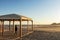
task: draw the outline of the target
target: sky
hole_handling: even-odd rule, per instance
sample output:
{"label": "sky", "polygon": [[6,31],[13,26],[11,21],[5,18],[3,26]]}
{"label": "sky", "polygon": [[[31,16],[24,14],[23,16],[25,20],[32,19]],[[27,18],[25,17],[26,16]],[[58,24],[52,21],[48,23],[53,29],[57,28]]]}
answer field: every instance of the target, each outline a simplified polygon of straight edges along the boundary
{"label": "sky", "polygon": [[10,14],[15,13],[21,15],[22,15],[32,18],[34,22],[34,24],[47,24],[56,23],[54,22],[59,23],[60,23],[60,0],[0,0],[0,15]]}

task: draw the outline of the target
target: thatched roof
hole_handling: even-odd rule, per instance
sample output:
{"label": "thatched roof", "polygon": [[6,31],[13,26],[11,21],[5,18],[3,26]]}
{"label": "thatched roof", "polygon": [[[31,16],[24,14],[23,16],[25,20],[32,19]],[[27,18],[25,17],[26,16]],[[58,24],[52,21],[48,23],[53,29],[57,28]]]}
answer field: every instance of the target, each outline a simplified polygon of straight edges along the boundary
{"label": "thatched roof", "polygon": [[1,15],[0,17],[0,20],[18,20],[22,19],[23,21],[28,20],[32,20],[32,19],[25,16],[14,14],[9,14],[5,15]]}

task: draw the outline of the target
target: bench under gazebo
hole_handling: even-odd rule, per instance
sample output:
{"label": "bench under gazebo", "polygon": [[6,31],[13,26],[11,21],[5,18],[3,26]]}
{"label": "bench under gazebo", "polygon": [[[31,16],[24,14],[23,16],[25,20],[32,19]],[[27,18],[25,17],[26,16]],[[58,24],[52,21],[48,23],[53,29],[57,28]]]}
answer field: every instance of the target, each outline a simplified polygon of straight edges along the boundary
{"label": "bench under gazebo", "polygon": [[[6,34],[9,34],[10,33],[11,35],[14,35],[14,33],[15,31],[14,30],[15,30],[15,20],[17,24],[17,20],[19,22],[18,29],[19,31],[18,31],[18,36],[17,37],[22,37],[27,35],[33,32],[33,20],[31,18],[20,15],[17,15],[17,14],[7,14],[7,15],[2,15],[0,16],[0,33],[2,37],[5,36],[5,32],[6,32]],[[8,25],[8,31],[5,31],[5,24],[4,23],[5,21],[8,21],[9,22],[9,25]],[[28,26],[26,28],[23,28],[22,22],[26,21],[27,22],[27,25],[24,26]],[[31,22],[31,24],[29,24],[29,20]],[[11,25],[11,21],[12,21],[12,25]],[[6,22],[7,23],[7,22]],[[25,31],[26,30],[26,31]],[[26,33],[25,32],[26,32]],[[6,36],[7,36],[7,35]]]}

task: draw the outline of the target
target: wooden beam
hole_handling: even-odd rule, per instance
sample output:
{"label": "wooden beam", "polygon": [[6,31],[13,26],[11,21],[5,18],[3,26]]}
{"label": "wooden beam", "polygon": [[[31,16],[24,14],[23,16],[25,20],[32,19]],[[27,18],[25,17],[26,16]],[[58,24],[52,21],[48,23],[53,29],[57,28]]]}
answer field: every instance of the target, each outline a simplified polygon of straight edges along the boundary
{"label": "wooden beam", "polygon": [[9,21],[9,30],[10,32],[10,27],[11,21]]}
{"label": "wooden beam", "polygon": [[32,21],[32,32],[33,30],[33,19]]}
{"label": "wooden beam", "polygon": [[0,23],[0,33],[1,31],[1,27],[2,29],[1,24],[1,20]]}
{"label": "wooden beam", "polygon": [[22,36],[22,20],[20,16],[20,39]]}
{"label": "wooden beam", "polygon": [[21,36],[23,37],[28,35],[34,32],[32,31],[28,33],[27,33]]}
{"label": "wooden beam", "polygon": [[2,21],[2,35],[3,37],[4,27],[4,21],[2,19],[1,23]]}
{"label": "wooden beam", "polygon": [[15,33],[14,24],[14,19],[13,22],[13,33]]}
{"label": "wooden beam", "polygon": [[2,20],[0,25],[1,27],[1,35],[3,35],[2,32]]}
{"label": "wooden beam", "polygon": [[29,32],[29,21],[27,21],[27,32]]}

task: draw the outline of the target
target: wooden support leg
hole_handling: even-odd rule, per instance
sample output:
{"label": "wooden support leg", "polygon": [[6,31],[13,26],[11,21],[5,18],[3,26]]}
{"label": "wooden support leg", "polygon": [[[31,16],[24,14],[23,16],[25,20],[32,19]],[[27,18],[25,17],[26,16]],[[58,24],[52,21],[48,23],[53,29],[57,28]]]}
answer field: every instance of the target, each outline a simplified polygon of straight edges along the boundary
{"label": "wooden support leg", "polygon": [[9,32],[10,30],[10,25],[11,21],[9,21]]}
{"label": "wooden support leg", "polygon": [[2,29],[1,28],[2,28],[1,25],[1,20],[0,22],[0,33]]}
{"label": "wooden support leg", "polygon": [[27,32],[29,32],[29,23],[28,25],[29,21],[27,21]]}
{"label": "wooden support leg", "polygon": [[14,19],[13,21],[13,33],[15,33],[15,31],[14,28],[15,30],[14,25]]}
{"label": "wooden support leg", "polygon": [[22,36],[22,19],[20,17],[20,39]]}
{"label": "wooden support leg", "polygon": [[4,29],[4,21],[0,21],[2,22],[2,35],[3,37]]}
{"label": "wooden support leg", "polygon": [[32,22],[32,32],[33,30],[33,20]]}

